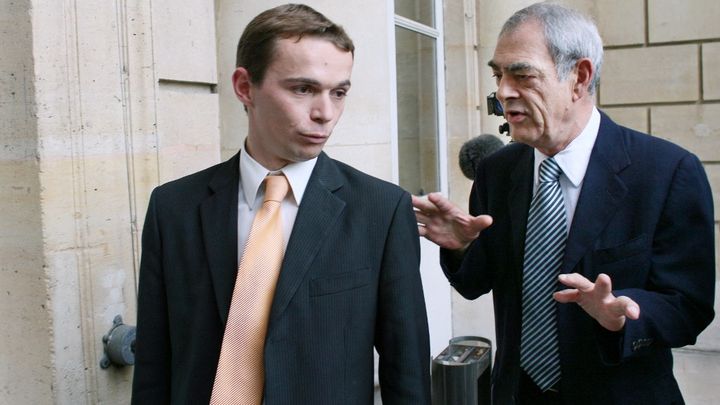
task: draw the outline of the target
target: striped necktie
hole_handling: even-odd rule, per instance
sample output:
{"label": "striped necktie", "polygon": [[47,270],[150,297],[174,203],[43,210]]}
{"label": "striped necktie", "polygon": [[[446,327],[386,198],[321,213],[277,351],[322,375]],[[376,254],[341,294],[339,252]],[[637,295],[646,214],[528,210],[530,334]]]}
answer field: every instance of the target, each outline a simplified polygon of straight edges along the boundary
{"label": "striped necktie", "polygon": [[553,158],[548,158],[541,163],[539,169],[539,186],[530,206],[525,243],[522,298],[521,366],[543,392],[552,387],[560,380],[560,369],[556,309],[556,304],[552,296],[557,286],[557,278],[564,255],[566,240],[566,215],[562,191],[558,180],[562,171]]}
{"label": "striped necktie", "polygon": [[271,305],[284,254],[284,239],[282,233],[282,227],[280,205],[288,191],[289,185],[284,175],[270,175],[264,179],[266,189],[263,203],[254,218],[244,252],[240,262],[230,307],[210,403],[214,405],[240,404],[245,405],[258,405],[262,402],[264,383],[264,347]]}

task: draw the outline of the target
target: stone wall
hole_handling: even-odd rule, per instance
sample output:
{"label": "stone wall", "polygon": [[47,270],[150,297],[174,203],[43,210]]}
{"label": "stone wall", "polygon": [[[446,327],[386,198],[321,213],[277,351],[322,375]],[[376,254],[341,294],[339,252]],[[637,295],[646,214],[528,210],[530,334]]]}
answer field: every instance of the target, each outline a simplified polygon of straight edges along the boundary
{"label": "stone wall", "polygon": [[[31,1],[0,2],[0,42],[2,46],[0,61],[0,281],[0,346],[0,364],[5,365],[0,370],[0,403],[49,403],[52,397],[51,385],[52,379],[51,364],[49,315],[47,310],[46,279],[42,260],[43,244],[40,213],[41,207],[40,167],[37,152],[38,145],[33,57],[27,50],[32,47],[33,37],[30,13]],[[35,388],[30,390],[27,381],[32,381]]]}
{"label": "stone wall", "polygon": [[0,362],[6,366],[0,373],[0,403],[128,404],[132,367],[101,369],[99,364],[103,354],[102,338],[118,315],[134,325],[139,239],[150,192],[154,186],[219,161],[218,104],[214,89],[216,78],[214,11],[212,0],[166,1],[119,0],[110,3],[81,0],[27,0],[1,3],[0,9],[2,49],[0,61],[1,183],[0,216],[0,276],[3,331],[0,335]]}
{"label": "stone wall", "polygon": [[[719,239],[720,203],[720,68],[720,27],[717,23],[720,16],[720,3],[709,0],[696,0],[684,2],[669,0],[616,0],[597,2],[596,16],[606,47],[606,58],[599,91],[599,105],[612,117],[622,124],[674,142],[695,153],[702,161],[710,181],[714,197],[716,228],[716,247]],[[701,335],[696,345],[675,350],[675,371],[688,404],[720,403],[720,389],[717,385],[717,377],[720,373],[720,322],[717,318]],[[720,311],[720,267],[716,260],[716,313]]]}

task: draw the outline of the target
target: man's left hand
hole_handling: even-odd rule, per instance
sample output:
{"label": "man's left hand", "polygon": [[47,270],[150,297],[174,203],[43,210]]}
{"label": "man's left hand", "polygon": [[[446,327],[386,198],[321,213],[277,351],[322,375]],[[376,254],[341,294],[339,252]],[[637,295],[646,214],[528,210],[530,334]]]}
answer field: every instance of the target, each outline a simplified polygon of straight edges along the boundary
{"label": "man's left hand", "polygon": [[570,288],[553,294],[554,299],[561,303],[567,303],[574,302],[581,306],[587,313],[599,322],[601,326],[611,331],[619,331],[625,326],[626,317],[635,320],[639,318],[640,308],[638,304],[626,296],[615,297],[612,293],[612,285],[610,277],[605,274],[600,274],[594,283],[577,273],[559,275],[559,281]]}

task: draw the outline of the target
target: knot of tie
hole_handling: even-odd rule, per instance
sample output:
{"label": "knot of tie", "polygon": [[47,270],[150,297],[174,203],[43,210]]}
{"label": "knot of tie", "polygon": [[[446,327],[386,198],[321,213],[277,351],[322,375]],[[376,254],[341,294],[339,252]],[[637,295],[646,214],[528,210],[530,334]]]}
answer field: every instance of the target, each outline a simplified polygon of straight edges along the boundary
{"label": "knot of tie", "polygon": [[543,183],[546,182],[554,182],[558,180],[562,170],[554,159],[555,158],[549,158],[541,162],[539,169],[539,182]]}
{"label": "knot of tie", "polygon": [[269,175],[265,177],[265,193],[263,202],[273,201],[280,202],[284,199],[289,189],[289,185],[287,179],[282,173],[278,175]]}

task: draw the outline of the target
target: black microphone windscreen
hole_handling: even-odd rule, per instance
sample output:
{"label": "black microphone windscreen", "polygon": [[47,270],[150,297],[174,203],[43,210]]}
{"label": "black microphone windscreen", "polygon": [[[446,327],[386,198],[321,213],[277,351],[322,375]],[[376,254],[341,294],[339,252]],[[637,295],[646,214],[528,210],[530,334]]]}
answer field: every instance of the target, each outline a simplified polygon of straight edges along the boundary
{"label": "black microphone windscreen", "polygon": [[489,134],[482,134],[465,142],[461,148],[459,154],[459,165],[462,172],[468,179],[474,180],[476,168],[479,162],[503,147],[504,143],[496,136]]}

